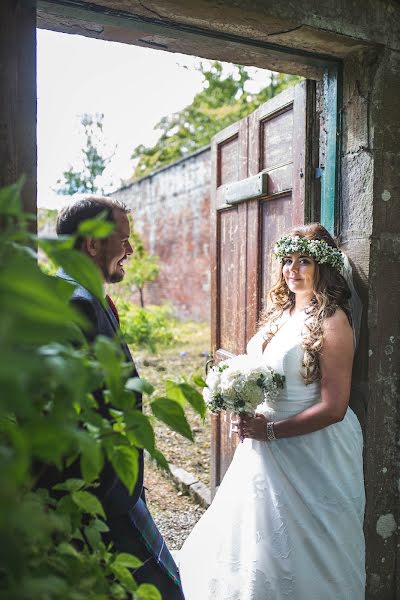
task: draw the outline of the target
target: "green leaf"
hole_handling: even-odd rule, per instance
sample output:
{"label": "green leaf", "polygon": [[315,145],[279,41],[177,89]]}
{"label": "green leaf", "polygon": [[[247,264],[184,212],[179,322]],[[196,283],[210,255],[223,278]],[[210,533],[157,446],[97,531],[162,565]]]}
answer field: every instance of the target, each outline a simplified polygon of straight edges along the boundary
{"label": "green leaf", "polygon": [[72,545],[66,542],[62,542],[57,546],[57,550],[60,554],[73,557],[74,558],[76,558],[80,560],[82,556]]}
{"label": "green leaf", "polygon": [[170,472],[170,468],[167,460],[163,453],[156,448],[155,448],[153,452],[151,454],[152,457],[156,462],[159,467],[168,472]]}
{"label": "green leaf", "polygon": [[201,394],[194,388],[190,384],[186,383],[179,383],[179,388],[185,398],[190,404],[195,411],[204,419],[206,412],[206,406],[203,398]]}
{"label": "green leaf", "polygon": [[105,522],[100,519],[97,518],[92,521],[92,527],[101,533],[108,532],[109,530],[109,528]]}
{"label": "green leaf", "polygon": [[136,569],[143,565],[143,562],[132,554],[124,553],[121,553],[117,554],[113,563],[113,564],[117,564],[122,566],[128,568]]}
{"label": "green leaf", "polygon": [[23,176],[17,182],[6,187],[0,188],[0,215],[16,216],[21,215],[22,211],[21,192],[23,186],[25,182],[25,176]]}
{"label": "green leaf", "polygon": [[183,409],[187,405],[187,401],[180,388],[178,383],[174,381],[170,380],[165,380],[166,392],[166,397],[179,403]]}
{"label": "green leaf", "polygon": [[81,449],[81,455],[80,464],[82,475],[85,481],[89,483],[96,479],[100,473],[103,466],[103,456],[100,444],[88,435],[80,441]]}
{"label": "green leaf", "polygon": [[121,351],[115,341],[103,336],[97,336],[94,345],[94,349],[96,357],[100,363],[105,375],[106,382],[111,394],[112,401],[118,400],[118,396],[123,392],[123,382],[121,381],[122,363],[122,356]]}
{"label": "green leaf", "polygon": [[100,213],[93,219],[88,219],[81,223],[78,228],[78,233],[83,237],[90,237],[98,239],[102,239],[110,236],[115,228],[115,224],[107,220],[107,211],[104,210]]}
{"label": "green leaf", "polygon": [[152,454],[155,444],[154,432],[150,422],[149,418],[140,411],[129,411],[125,417],[125,421],[130,439],[136,446],[147,449]]}
{"label": "green leaf", "polygon": [[118,476],[127,488],[130,494],[132,493],[138,477],[138,452],[136,448],[125,446],[116,446],[113,450],[110,456],[110,460]]}
{"label": "green leaf", "polygon": [[192,379],[195,384],[200,387],[203,388],[207,387],[207,385],[205,381],[202,377],[198,376],[193,376]]}
{"label": "green leaf", "polygon": [[81,490],[85,485],[85,481],[81,479],[74,478],[70,478],[63,482],[55,485],[53,487],[54,490],[59,490],[71,492],[75,492]]}
{"label": "green leaf", "polygon": [[[0,273],[0,311],[3,315],[2,322],[3,336],[8,327],[12,333],[12,342],[17,343],[20,339],[23,344],[30,342],[40,345],[56,340],[60,342],[67,338],[71,340],[78,338],[78,328],[74,329],[72,323],[84,326],[87,321],[67,304],[75,288],[71,284],[58,278],[47,276],[38,268],[36,261],[27,255],[14,252],[2,266]],[[14,273],[19,273],[17,278]]]}
{"label": "green leaf", "polygon": [[154,585],[145,583],[140,585],[137,589],[136,594],[136,598],[139,600],[162,600],[162,596],[158,590]]}
{"label": "green leaf", "polygon": [[190,428],[181,405],[177,402],[168,398],[159,398],[150,403],[151,408],[154,415],[160,420],[167,424],[171,428],[193,442],[193,435]]}
{"label": "green leaf", "polygon": [[90,258],[81,252],[75,249],[66,250],[62,245],[65,244],[63,240],[53,239],[38,239],[39,245],[52,261],[64,269],[66,273],[95,296],[105,306],[105,298],[103,290],[103,281],[100,270]]}
{"label": "green leaf", "polygon": [[77,506],[82,510],[92,515],[99,515],[105,517],[105,513],[101,504],[97,497],[90,493],[86,491],[76,491],[71,494],[72,499]]}
{"label": "green leaf", "polygon": [[132,575],[129,569],[117,563],[112,563],[110,566],[111,571],[112,571],[120,583],[126,587],[129,591],[134,592],[138,587],[132,576]]}
{"label": "green leaf", "polygon": [[138,377],[135,377],[128,379],[125,385],[126,388],[132,391],[143,393],[150,395],[154,392],[154,387],[146,380],[142,378]]}
{"label": "green leaf", "polygon": [[102,542],[101,534],[100,533],[98,529],[91,524],[88,526],[84,527],[84,535],[93,550],[94,550],[98,549]]}

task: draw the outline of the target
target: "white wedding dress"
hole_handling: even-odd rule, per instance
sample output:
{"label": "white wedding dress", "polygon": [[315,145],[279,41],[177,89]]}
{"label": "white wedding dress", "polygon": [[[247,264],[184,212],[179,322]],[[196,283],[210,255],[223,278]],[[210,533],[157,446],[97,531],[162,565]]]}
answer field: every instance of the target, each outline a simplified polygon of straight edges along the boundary
{"label": "white wedding dress", "polygon": [[[363,466],[362,457],[363,441],[359,421],[349,408],[343,421],[310,434],[268,442],[247,439],[238,446],[231,464],[210,507],[191,532],[180,553],[180,571],[186,600],[364,600],[365,577],[363,524],[364,506]],[[261,331],[249,342],[248,353],[261,358],[275,370],[285,375],[285,384],[279,399],[272,404],[262,404],[257,409],[272,420],[281,420],[300,412],[319,401],[320,383],[305,385],[301,375],[302,351],[301,344],[305,312],[290,316],[287,311],[281,318],[279,330],[262,353],[263,336]]]}

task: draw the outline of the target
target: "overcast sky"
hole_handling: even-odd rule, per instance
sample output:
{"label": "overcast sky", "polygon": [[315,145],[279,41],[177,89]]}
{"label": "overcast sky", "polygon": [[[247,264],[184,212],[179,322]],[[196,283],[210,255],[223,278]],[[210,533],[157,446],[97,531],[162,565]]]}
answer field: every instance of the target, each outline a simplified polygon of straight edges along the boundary
{"label": "overcast sky", "polygon": [[[84,113],[104,113],[104,136],[111,152],[117,146],[114,156],[105,173],[105,179],[114,181],[117,185],[132,174],[133,166],[130,158],[133,150],[139,144],[152,145],[160,135],[153,129],[163,116],[179,110],[191,102],[195,94],[202,89],[202,75],[193,67],[200,62],[194,57],[60,33],[38,30],[37,43],[38,129],[38,206],[56,207],[61,200],[52,190],[64,170],[68,169],[70,165],[79,166],[79,156],[83,141],[79,131],[79,117]],[[254,68],[255,88],[259,89],[268,82],[268,72]]]}

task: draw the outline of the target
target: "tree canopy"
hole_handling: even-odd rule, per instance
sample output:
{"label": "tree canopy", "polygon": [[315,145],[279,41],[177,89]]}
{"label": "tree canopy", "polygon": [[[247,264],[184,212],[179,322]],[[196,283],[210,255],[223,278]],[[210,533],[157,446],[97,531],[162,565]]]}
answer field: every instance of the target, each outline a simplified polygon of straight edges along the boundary
{"label": "tree canopy", "polygon": [[161,131],[161,135],[156,144],[150,147],[140,145],[135,148],[132,155],[132,159],[139,159],[136,165],[134,173],[135,180],[198,149],[210,143],[211,137],[232,123],[241,119],[253,111],[263,103],[282,91],[287,87],[301,81],[300,77],[282,74],[271,73],[270,80],[266,86],[257,93],[251,93],[248,89],[251,76],[245,66],[235,65],[233,71],[225,76],[222,63],[215,61],[209,67],[203,64],[199,67],[203,76],[203,90],[196,94],[191,104],[180,111],[164,117],[155,127]]}
{"label": "tree canopy", "polygon": [[93,114],[85,113],[81,117],[80,122],[84,132],[85,143],[81,151],[82,156],[83,170],[75,169],[71,166],[68,170],[64,171],[62,179],[58,180],[56,192],[62,195],[72,195],[76,193],[105,193],[100,184],[100,179],[111,158],[105,154],[103,135],[103,126],[104,114],[100,113]]}

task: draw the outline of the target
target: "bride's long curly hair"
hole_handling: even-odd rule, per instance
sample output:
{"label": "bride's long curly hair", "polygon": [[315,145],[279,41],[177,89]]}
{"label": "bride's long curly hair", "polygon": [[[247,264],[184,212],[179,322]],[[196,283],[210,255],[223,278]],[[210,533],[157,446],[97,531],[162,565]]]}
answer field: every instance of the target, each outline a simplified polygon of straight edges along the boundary
{"label": "bride's long curly hair", "polygon": [[[342,308],[351,324],[351,317],[349,303],[351,293],[346,281],[337,269],[329,265],[315,262],[314,291],[313,297],[309,306],[306,310],[308,317],[305,323],[307,332],[303,339],[304,356],[303,361],[303,377],[306,385],[321,379],[319,356],[323,346],[323,321],[334,314],[338,307]],[[266,346],[278,330],[278,321],[286,309],[292,309],[295,304],[295,294],[289,290],[283,275],[283,265],[282,263],[278,281],[269,293],[273,306],[263,312],[259,321],[260,326],[269,325],[265,338]],[[315,223],[303,226],[299,226],[290,231],[288,235],[303,237],[309,240],[323,240],[331,247],[338,248],[330,233],[320,223]]]}

